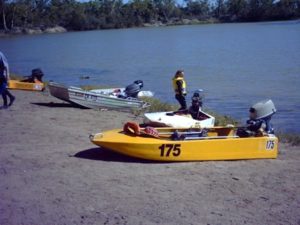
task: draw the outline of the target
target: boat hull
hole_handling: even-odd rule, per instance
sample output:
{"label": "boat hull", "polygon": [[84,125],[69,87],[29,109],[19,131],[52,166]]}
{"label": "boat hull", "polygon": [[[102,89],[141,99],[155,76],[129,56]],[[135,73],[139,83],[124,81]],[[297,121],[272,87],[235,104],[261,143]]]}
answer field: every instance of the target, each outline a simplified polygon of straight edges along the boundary
{"label": "boat hull", "polygon": [[37,91],[43,91],[45,87],[43,83],[34,83],[24,82],[16,80],[9,80],[8,84],[8,88],[11,89],[20,90]]}
{"label": "boat hull", "polygon": [[231,160],[276,158],[278,150],[278,140],[275,136],[243,138],[237,138],[230,135],[226,138],[214,138],[198,140],[181,140],[175,141],[168,139],[160,138],[160,139],[145,137],[125,135],[121,130],[112,130],[106,132],[97,134],[91,137],[92,142],[97,145],[122,154],[142,159],[161,161],[195,161],[218,160]]}
{"label": "boat hull", "polygon": [[57,83],[52,83],[51,81],[48,86],[50,94],[55,97],[61,100],[65,101],[70,102],[68,87],[65,86]]}
{"label": "boat hull", "polygon": [[89,91],[85,91],[80,88],[69,86],[71,87],[67,87],[63,85],[51,82],[48,86],[49,86],[50,94],[55,97],[59,99],[79,105],[87,108],[96,109],[113,109],[121,111],[126,111],[139,110],[145,108],[150,105],[145,102],[141,101],[137,99],[127,98],[126,99],[108,95],[104,94],[101,94]]}

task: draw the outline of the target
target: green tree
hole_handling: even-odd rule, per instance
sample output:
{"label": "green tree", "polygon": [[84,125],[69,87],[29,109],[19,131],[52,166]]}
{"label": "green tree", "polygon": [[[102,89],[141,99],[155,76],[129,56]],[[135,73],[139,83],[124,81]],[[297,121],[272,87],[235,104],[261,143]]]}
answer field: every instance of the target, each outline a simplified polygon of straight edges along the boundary
{"label": "green tree", "polygon": [[266,19],[269,17],[270,17],[273,4],[273,0],[249,0],[248,5],[247,20],[254,21],[258,21]]}
{"label": "green tree", "polygon": [[154,2],[150,0],[133,0],[131,3],[131,10],[133,10],[134,14],[135,18],[136,16],[136,21],[140,26],[141,24],[142,23],[149,23],[152,21],[157,19],[158,18],[157,13],[158,15],[158,11],[154,4]]}
{"label": "green tree", "polygon": [[187,10],[189,15],[194,16],[195,16],[200,19],[204,19],[208,17],[209,13],[209,5],[208,0],[188,0],[187,3]]}
{"label": "green tree", "polygon": [[93,0],[86,2],[82,2],[75,0],[0,0],[0,28],[6,30],[16,27],[46,27],[58,25],[65,27],[69,30],[78,30],[101,29],[141,26],[145,23],[154,23],[159,21],[165,23],[175,23],[180,22],[182,18],[197,19],[204,20],[212,16],[222,21],[251,21],[290,19],[300,17],[300,0],[216,0],[214,5],[208,0],[183,0],[186,2],[181,6],[176,4],[176,0],[131,0],[124,4],[122,0]]}
{"label": "green tree", "polygon": [[175,0],[153,0],[153,2],[158,12],[159,21],[160,20],[164,22],[168,22],[173,14],[174,14],[176,6],[176,4]]}
{"label": "green tree", "polygon": [[75,3],[73,7],[73,9],[70,14],[70,20],[65,22],[67,22],[67,24],[65,26],[70,29],[73,30],[85,30],[87,26],[86,16],[84,12],[84,8],[82,4]]}
{"label": "green tree", "polygon": [[2,20],[2,25],[3,29],[7,31],[8,29],[6,19],[6,5],[5,0],[0,0],[0,6],[2,10],[1,9],[2,18],[1,16]]}
{"label": "green tree", "polygon": [[231,20],[234,21],[240,21],[245,19],[247,14],[247,1],[245,0],[228,0],[226,4],[228,9],[228,12],[231,17]]}
{"label": "green tree", "polygon": [[75,0],[52,0],[50,5],[48,9],[48,14],[50,26],[59,25],[65,27],[69,27],[70,29],[69,25],[71,24],[71,20],[74,19],[74,12],[76,5],[77,4]]}
{"label": "green tree", "polygon": [[217,0],[216,2],[215,11],[214,9],[214,14],[216,18],[221,19],[225,16],[226,16],[227,10],[226,5],[224,0]]}
{"label": "green tree", "polygon": [[297,9],[299,12],[299,4],[300,6],[299,0],[281,0],[275,4],[274,9],[274,18],[277,19],[288,19],[295,18],[297,15]]}

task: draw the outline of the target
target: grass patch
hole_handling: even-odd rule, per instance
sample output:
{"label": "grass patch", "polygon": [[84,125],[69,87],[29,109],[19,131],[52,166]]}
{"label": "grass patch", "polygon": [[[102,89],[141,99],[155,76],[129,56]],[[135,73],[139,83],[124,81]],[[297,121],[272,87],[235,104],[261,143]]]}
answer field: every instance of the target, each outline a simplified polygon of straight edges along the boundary
{"label": "grass patch", "polygon": [[156,98],[150,97],[142,97],[140,99],[150,104],[151,105],[147,110],[147,112],[157,112],[170,111],[174,111],[178,109],[178,106],[173,105],[165,102],[163,102]]}
{"label": "grass patch", "polygon": [[10,73],[10,79],[15,80],[20,80],[24,79],[24,76],[13,73]]}
{"label": "grass patch", "polygon": [[299,146],[300,144],[300,134],[290,133],[277,132],[276,135],[281,143],[286,143],[290,144],[294,146]]}
{"label": "grass patch", "polygon": [[160,112],[169,111],[173,111],[177,110],[176,106],[165,102],[163,102],[156,98],[150,97],[141,97],[139,99],[150,104],[150,107],[147,108],[143,110],[134,110],[133,113],[136,116],[141,116],[143,113],[148,112]]}

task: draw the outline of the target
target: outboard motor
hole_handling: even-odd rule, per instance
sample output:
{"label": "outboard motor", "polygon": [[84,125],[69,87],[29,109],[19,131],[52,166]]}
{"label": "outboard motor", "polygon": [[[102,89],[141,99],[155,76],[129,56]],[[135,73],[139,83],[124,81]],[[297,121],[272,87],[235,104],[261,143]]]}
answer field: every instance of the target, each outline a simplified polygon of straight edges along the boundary
{"label": "outboard motor", "polygon": [[35,68],[37,69],[33,69],[31,75],[29,76],[27,76],[27,78],[21,81],[26,82],[34,83],[35,81],[36,80],[42,82],[42,78],[44,74],[40,68]]}
{"label": "outboard motor", "polygon": [[201,118],[199,118],[201,114],[200,112],[202,109],[202,105],[203,105],[201,91],[204,91],[201,89],[199,89],[199,90],[195,91],[191,99],[192,100],[191,104],[192,103],[188,110],[188,112],[192,117],[194,119],[198,120]]}
{"label": "outboard motor", "polygon": [[42,82],[42,78],[44,75],[44,74],[40,68],[35,68],[37,69],[33,69],[32,72],[31,76],[33,80],[36,79],[41,82]]}
{"label": "outboard motor", "polygon": [[276,112],[277,111],[274,104],[272,100],[264,100],[266,101],[262,101],[255,104],[250,108],[253,108],[256,112],[256,119],[263,119],[274,115]]}
{"label": "outboard motor", "polygon": [[203,104],[203,100],[204,96],[202,92],[204,91],[202,89],[198,89],[200,90],[195,91],[192,97],[192,106],[195,104],[199,105],[200,108],[202,108]]}
{"label": "outboard motor", "polygon": [[137,80],[133,82],[141,87],[139,88],[142,89],[144,85],[143,86],[143,81],[141,80]]}
{"label": "outboard motor", "polygon": [[125,91],[125,95],[126,93],[127,97],[130,97],[137,98],[138,94],[143,86],[143,81],[139,80],[135,81],[134,83],[127,86],[126,85]]}
{"label": "outboard motor", "polygon": [[270,123],[271,118],[276,112],[277,111],[274,104],[272,100],[268,100],[260,102],[259,102],[255,104],[250,108],[250,112],[252,111],[256,116],[257,117],[252,119],[257,120],[261,120],[266,123],[266,127],[265,129],[268,134],[274,134],[274,130],[271,124]]}
{"label": "outboard motor", "polygon": [[271,118],[276,112],[277,111],[274,104],[272,100],[265,100],[267,101],[262,101],[255,104],[249,109],[250,116],[248,117],[250,118],[247,122],[247,128],[242,128],[237,130],[237,135],[241,137],[257,136],[265,134],[274,134],[274,130],[270,122]]}

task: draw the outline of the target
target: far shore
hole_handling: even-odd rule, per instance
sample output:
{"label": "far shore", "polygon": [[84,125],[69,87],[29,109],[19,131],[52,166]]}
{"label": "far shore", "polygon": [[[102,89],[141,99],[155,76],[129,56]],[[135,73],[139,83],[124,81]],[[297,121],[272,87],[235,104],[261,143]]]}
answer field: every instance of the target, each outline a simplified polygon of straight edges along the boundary
{"label": "far shore", "polygon": [[[94,29],[90,30],[68,30],[67,28],[60,26],[46,27],[48,28],[42,27],[16,27],[12,29],[6,31],[4,30],[0,30],[0,38],[3,37],[7,37],[19,35],[29,35],[50,34],[61,33],[81,31],[105,30],[112,29],[123,29],[134,28],[157,27],[177,26],[192,25],[203,25],[207,24],[238,23],[250,23],[248,22],[237,22],[239,21],[225,22],[219,21],[218,19],[212,18],[204,20],[200,20],[196,18],[192,19],[171,20],[165,23],[160,22],[162,21],[157,21],[150,23],[145,23],[140,26],[134,27],[126,27],[114,28],[114,27]],[[279,21],[257,21],[253,23],[262,22],[281,22]],[[289,21],[300,21],[300,19],[296,18]]]}
{"label": "far shore", "polygon": [[[78,31],[76,30],[68,30],[67,28],[60,26],[55,26],[53,27],[44,28],[42,27],[16,27],[12,29],[7,31],[3,30],[0,30],[0,38],[3,37],[13,36],[18,35],[33,35],[42,34],[61,33]],[[173,26],[190,25],[211,24],[215,23],[219,23],[219,21],[215,19],[202,20],[196,19],[183,19],[181,20],[173,20],[166,23],[161,23],[163,22],[158,21],[151,23],[144,23],[142,26],[136,27],[112,28],[107,28],[99,29],[97,30],[118,29],[134,28],[149,27],[158,27]],[[90,30],[77,30],[79,31],[88,31]]]}
{"label": "far shore", "polygon": [[28,28],[15,27],[14,29],[6,31],[2,30],[0,32],[0,37],[4,37],[18,35],[31,35],[42,34],[61,33],[67,32],[67,29],[63,27],[59,26],[53,26],[55,27],[42,28],[38,27]]}

